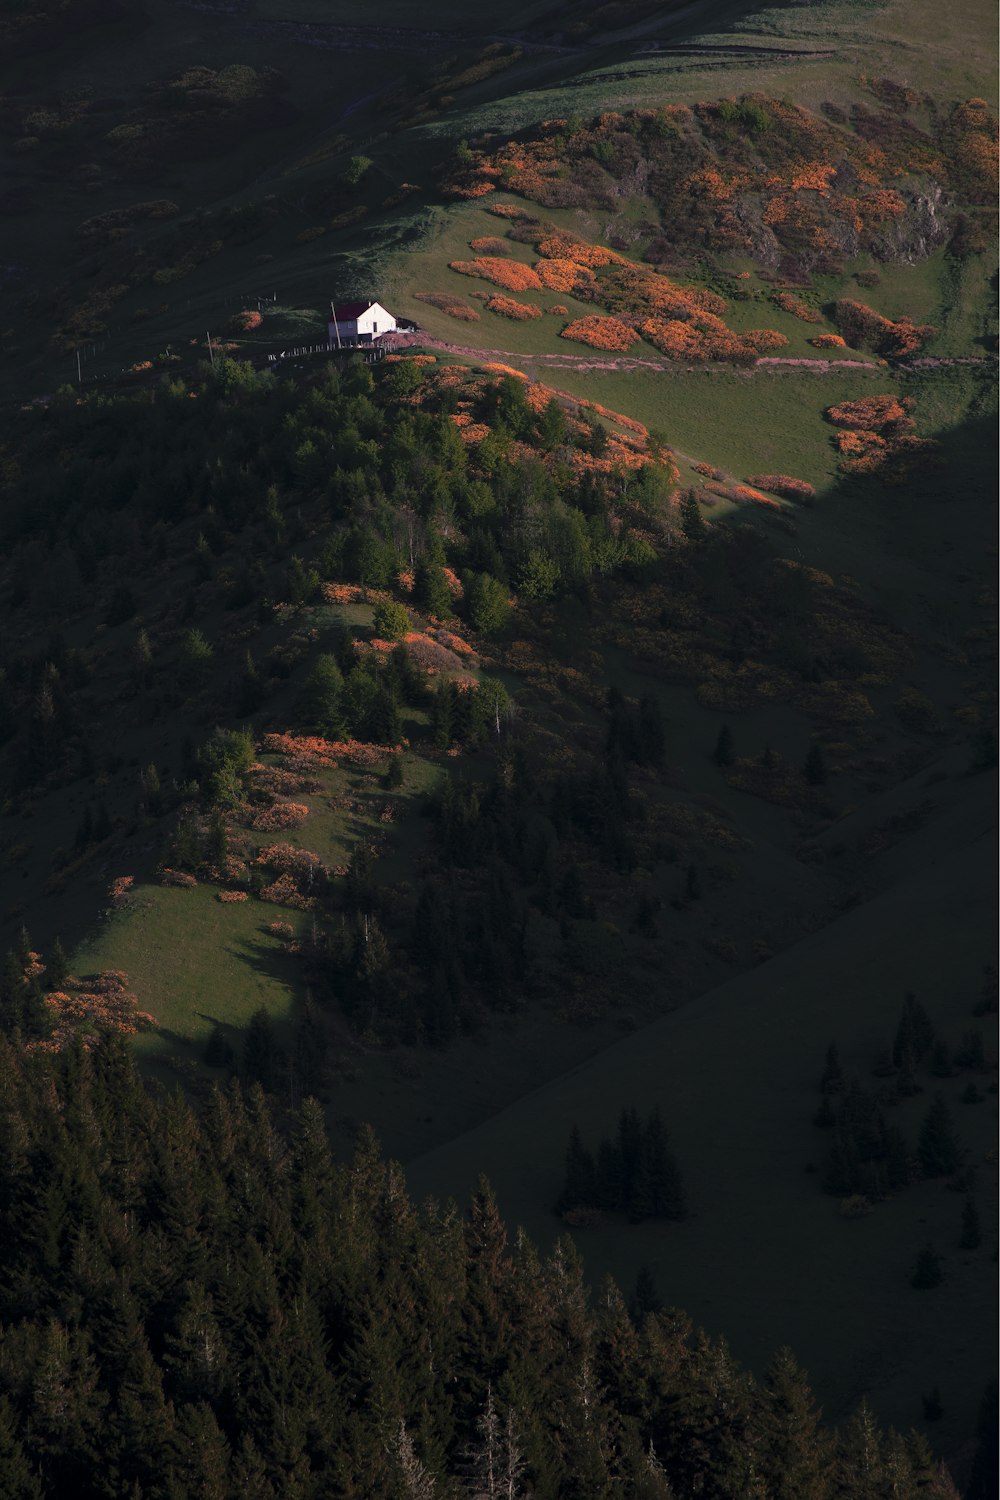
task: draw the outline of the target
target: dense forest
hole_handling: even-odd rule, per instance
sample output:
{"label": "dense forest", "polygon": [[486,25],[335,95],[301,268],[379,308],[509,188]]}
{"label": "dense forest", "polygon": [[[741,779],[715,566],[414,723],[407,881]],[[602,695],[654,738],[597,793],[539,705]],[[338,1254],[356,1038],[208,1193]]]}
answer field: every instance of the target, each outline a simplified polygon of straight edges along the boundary
{"label": "dense forest", "polygon": [[[737,1367],[723,1341],[706,1338],[676,1309],[631,1310],[613,1282],[590,1296],[578,1255],[566,1239],[545,1259],[522,1234],[510,1239],[488,1183],[481,1181],[468,1210],[410,1203],[400,1171],[363,1132],[352,1161],[333,1161],[318,1104],[309,1098],[290,1119],[276,1121],[259,1087],[216,1089],[198,1114],[178,1095],[152,1096],[141,1084],[126,1042],[109,1033],[88,1049],[78,1043],[52,1058],[2,1043],[2,1207],[5,1247],[0,1296],[0,1494],[13,1500],[53,1497],[365,1497],[376,1499],[670,1500],[681,1496],[799,1500],[951,1500],[958,1493],[920,1435],[882,1431],[864,1405],[838,1432],[823,1425],[804,1372],[780,1349],[760,1382]],[[991,1401],[987,1394],[970,1498],[988,1496]]]}

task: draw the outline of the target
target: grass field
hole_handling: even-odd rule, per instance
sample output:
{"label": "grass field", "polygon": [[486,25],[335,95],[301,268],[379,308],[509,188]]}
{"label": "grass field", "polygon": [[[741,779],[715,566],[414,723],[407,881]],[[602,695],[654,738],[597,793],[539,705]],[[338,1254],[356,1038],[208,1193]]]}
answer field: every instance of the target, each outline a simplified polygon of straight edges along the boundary
{"label": "grass field", "polygon": [[301,981],[295,960],[266,928],[279,916],[300,927],[302,914],[284,912],[265,903],[223,904],[216,899],[216,888],[206,885],[191,890],[146,885],[134,887],[134,910],[118,913],[73,956],[75,971],[85,974],[104,969],[125,969],[142,1007],[154,1015],[158,1029],[140,1034],[137,1044],[139,1058],[160,1077],[177,1061],[200,1065],[205,1043],[215,1023],[224,1027],[238,1052],[240,1032],[261,1006],[275,1019],[278,1038],[288,1040],[296,998],[301,998]]}

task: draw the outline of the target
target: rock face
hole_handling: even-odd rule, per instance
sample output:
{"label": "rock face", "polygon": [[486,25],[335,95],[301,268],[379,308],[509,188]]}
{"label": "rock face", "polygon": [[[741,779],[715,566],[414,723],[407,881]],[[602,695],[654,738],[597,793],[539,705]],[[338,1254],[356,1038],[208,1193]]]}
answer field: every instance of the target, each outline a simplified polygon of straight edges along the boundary
{"label": "rock face", "polygon": [[936,186],[925,193],[917,192],[903,193],[907,206],[906,212],[880,234],[873,247],[878,259],[914,263],[928,257],[948,239],[950,232],[944,215],[945,199],[941,188]]}

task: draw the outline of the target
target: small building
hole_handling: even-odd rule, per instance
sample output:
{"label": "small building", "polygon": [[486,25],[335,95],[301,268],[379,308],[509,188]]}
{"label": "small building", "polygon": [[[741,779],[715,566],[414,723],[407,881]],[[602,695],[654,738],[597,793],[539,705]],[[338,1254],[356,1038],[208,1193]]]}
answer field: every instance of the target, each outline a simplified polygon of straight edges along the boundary
{"label": "small building", "polygon": [[331,307],[331,314],[328,324],[328,345],[332,348],[370,343],[387,333],[396,331],[398,324],[396,318],[379,303],[371,300],[361,300],[338,304]]}

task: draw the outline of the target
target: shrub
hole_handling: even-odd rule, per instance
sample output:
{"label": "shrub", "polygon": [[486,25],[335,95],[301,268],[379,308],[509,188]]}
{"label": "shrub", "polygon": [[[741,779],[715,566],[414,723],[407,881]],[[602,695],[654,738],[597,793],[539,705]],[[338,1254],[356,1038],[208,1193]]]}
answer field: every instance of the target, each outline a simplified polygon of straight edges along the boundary
{"label": "shrub", "polygon": [[615,352],[627,352],[640,336],[631,328],[617,318],[589,315],[570,322],[560,333],[562,338],[585,343],[597,349]]}
{"label": "shrub", "polygon": [[450,263],[450,269],[467,276],[482,278],[510,291],[538,290],[542,288],[541,280],[532,268],[519,262],[489,257],[479,257],[472,261],[456,261]]}
{"label": "shrub", "polygon": [[493,296],[485,303],[487,310],[506,318],[520,321],[541,318],[541,309],[536,306],[522,303],[510,298],[501,296]]}

